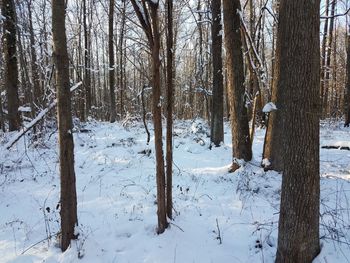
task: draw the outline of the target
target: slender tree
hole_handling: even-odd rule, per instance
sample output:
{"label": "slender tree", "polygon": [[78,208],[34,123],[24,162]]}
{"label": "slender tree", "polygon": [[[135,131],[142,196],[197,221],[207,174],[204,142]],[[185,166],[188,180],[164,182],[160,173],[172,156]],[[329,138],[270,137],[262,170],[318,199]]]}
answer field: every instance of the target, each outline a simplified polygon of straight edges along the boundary
{"label": "slender tree", "polygon": [[321,96],[323,100],[323,96],[325,89],[325,80],[326,64],[326,60],[328,33],[329,17],[328,19],[329,13],[329,4],[330,0],[325,0],[325,14],[326,18],[324,19],[322,37],[321,57],[321,81],[320,85],[321,89]]}
{"label": "slender tree", "polygon": [[120,118],[124,118],[124,95],[125,83],[124,79],[125,77],[124,70],[125,72],[124,57],[126,47],[124,46],[126,25],[126,20],[127,18],[126,13],[127,5],[126,7],[127,1],[123,1],[123,6],[121,12],[121,21],[118,45],[119,47],[119,52],[118,63],[119,61],[118,68],[118,84],[120,91],[119,99],[120,101]]}
{"label": "slender tree", "polygon": [[172,219],[172,179],[173,145],[172,141],[173,133],[173,86],[174,80],[173,75],[173,50],[174,46],[173,41],[174,37],[173,30],[173,0],[167,0],[166,4],[167,6],[167,122],[166,145],[166,192],[166,196],[167,214],[168,218]]}
{"label": "slender tree", "polygon": [[39,71],[37,57],[35,46],[35,37],[33,23],[33,17],[32,12],[33,14],[32,8],[33,0],[27,0],[26,2],[27,4],[29,20],[29,25],[30,43],[31,65],[31,80],[33,87],[33,102],[35,109],[31,109],[33,113],[38,112],[38,109],[42,108],[42,99],[43,94],[39,76]]}
{"label": "slender tree", "polygon": [[74,146],[72,130],[71,101],[70,95],[69,72],[69,64],[67,48],[66,27],[65,28],[66,0],[52,0],[52,25],[53,47],[53,55],[55,66],[56,86],[57,94],[58,122],[59,142],[60,174],[61,190],[60,201],[61,211],[60,209],[61,221],[61,250],[64,251],[69,247],[71,240],[77,238],[74,229],[78,222],[77,213],[76,183],[74,165]]}
{"label": "slender tree", "polygon": [[114,47],[114,42],[113,38],[114,36],[114,6],[115,2],[114,0],[110,0],[109,3],[109,35],[108,39],[109,55],[109,81],[110,109],[110,122],[112,123],[116,121],[116,108],[115,89],[115,68]]}
{"label": "slender tree", "polygon": [[289,99],[283,101],[285,105],[277,110],[283,112],[284,119],[283,134],[284,162],[281,195],[278,242],[276,263],[301,262],[311,262],[316,257],[320,250],[319,237],[319,213],[320,191],[319,156],[319,126],[320,104],[319,96],[320,72],[320,40],[319,31],[320,23],[319,19],[320,1],[288,0],[281,0],[276,52],[279,59],[276,83]]}
{"label": "slender tree", "polygon": [[346,91],[345,98],[345,121],[344,125],[345,127],[349,127],[350,125],[350,22],[347,26],[346,45],[347,45],[346,54],[347,52],[346,67],[346,82],[345,93]]}
{"label": "slender tree", "polygon": [[252,153],[251,142],[249,132],[248,114],[246,106],[245,86],[244,83],[245,78],[244,73],[243,58],[241,28],[241,20],[240,16],[241,8],[240,0],[224,0],[223,3],[224,25],[225,31],[225,43],[227,62],[227,74],[229,89],[229,98],[231,101],[230,105],[231,107],[230,111],[232,131],[232,136],[233,154],[234,162],[232,167],[233,171],[239,167],[235,159],[242,159],[245,161],[250,161],[252,157]]}
{"label": "slender tree", "polygon": [[[159,5],[159,1],[153,1],[141,0],[141,4],[135,0],[131,0],[134,10],[147,37],[149,47],[151,52],[152,64],[152,80],[153,88],[152,86],[153,100],[153,116],[155,139],[156,163],[157,192],[158,220],[158,234],[163,233],[168,225],[166,217],[166,202],[164,160],[162,136],[162,127],[161,104],[161,92],[160,69],[161,64],[160,59],[160,39],[158,11]],[[171,187],[169,184],[167,187]]]}
{"label": "slender tree", "polygon": [[18,77],[17,54],[17,39],[16,10],[15,5],[13,0],[2,0],[2,15],[5,19],[3,26],[4,27],[3,34],[3,46],[5,70],[4,74],[5,82],[4,80],[7,93],[8,114],[9,128],[10,131],[19,130],[21,122],[20,121],[20,115],[18,110],[19,106],[18,87]]}
{"label": "slender tree", "polygon": [[334,26],[335,16],[334,18],[337,1],[338,0],[333,0],[331,4],[331,15],[329,24],[328,41],[326,48],[326,57],[324,67],[324,80],[325,81],[321,82],[323,92],[322,96],[323,100],[323,109],[324,115],[325,117],[329,113],[328,109],[329,103],[329,95],[330,83],[331,69],[332,49],[332,45],[334,37],[334,30],[335,24]]}
{"label": "slender tree", "polygon": [[86,2],[88,0],[83,0],[83,20],[84,42],[84,76],[85,98],[85,105],[84,114],[82,114],[85,120],[89,115],[91,109],[92,101],[91,83],[90,64],[90,42],[89,29],[88,31],[87,18],[88,16]]}
{"label": "slender tree", "polygon": [[223,114],[223,82],[222,59],[222,31],[221,8],[221,0],[211,0],[212,16],[211,32],[212,38],[212,49],[213,71],[213,89],[212,102],[211,125],[211,142],[216,146],[220,146],[220,143],[224,141]]}
{"label": "slender tree", "polygon": [[[265,137],[263,153],[263,166],[267,169],[272,169],[278,171],[282,171],[283,167],[284,153],[285,153],[283,145],[283,127],[284,119],[282,110],[284,106],[284,101],[286,98],[285,94],[283,90],[283,86],[278,85],[276,82],[279,76],[280,62],[280,53],[276,52],[277,48],[274,51],[274,58],[272,62],[273,69],[272,74],[272,90],[271,101],[276,105],[277,111],[271,111],[269,114],[266,133]],[[279,19],[280,0],[275,0],[276,19]],[[276,42],[276,46],[279,46],[278,39],[277,37]],[[274,26],[275,32],[277,22]]]}

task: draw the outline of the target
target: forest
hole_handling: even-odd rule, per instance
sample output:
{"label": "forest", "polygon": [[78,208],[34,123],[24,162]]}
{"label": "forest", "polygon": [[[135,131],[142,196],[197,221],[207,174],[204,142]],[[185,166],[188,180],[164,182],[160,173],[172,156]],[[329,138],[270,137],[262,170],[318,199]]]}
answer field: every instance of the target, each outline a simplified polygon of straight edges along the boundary
{"label": "forest", "polygon": [[91,0],[0,0],[0,262],[19,263],[49,262],[124,263],[208,262],[349,263],[350,257],[350,2],[345,0]]}

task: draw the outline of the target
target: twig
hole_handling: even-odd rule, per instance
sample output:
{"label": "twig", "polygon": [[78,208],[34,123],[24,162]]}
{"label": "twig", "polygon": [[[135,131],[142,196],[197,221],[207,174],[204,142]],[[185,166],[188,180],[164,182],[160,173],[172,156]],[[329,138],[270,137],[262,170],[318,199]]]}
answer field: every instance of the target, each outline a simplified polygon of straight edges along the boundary
{"label": "twig", "polygon": [[53,235],[51,235],[37,242],[30,246],[21,253],[21,255],[25,254],[25,253],[37,245],[47,240],[53,238],[51,237],[55,237],[60,234],[59,233],[59,232]]}
{"label": "twig", "polygon": [[326,19],[339,17],[347,15],[350,11],[350,8],[349,8],[342,14],[338,14],[331,16],[321,16],[320,19]]}
{"label": "twig", "polygon": [[219,225],[218,220],[216,217],[216,223],[218,234],[217,238],[215,238],[219,240],[219,244],[222,244],[222,239]]}
{"label": "twig", "polygon": [[171,222],[170,223],[170,224],[176,227],[183,232],[185,232],[181,227]]}

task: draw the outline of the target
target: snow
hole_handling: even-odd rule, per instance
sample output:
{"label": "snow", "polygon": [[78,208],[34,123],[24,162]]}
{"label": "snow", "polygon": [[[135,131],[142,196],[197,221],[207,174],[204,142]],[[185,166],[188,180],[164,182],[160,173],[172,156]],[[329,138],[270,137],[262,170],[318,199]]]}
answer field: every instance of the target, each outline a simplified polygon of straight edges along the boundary
{"label": "snow", "polygon": [[268,102],[263,108],[262,111],[265,113],[267,113],[277,110],[277,109],[276,105],[272,102]]}
{"label": "snow", "polygon": [[23,112],[31,112],[31,107],[27,106],[20,106],[18,109],[18,111]]}
{"label": "snow", "polygon": [[[44,115],[48,113],[51,109],[55,107],[57,103],[57,99],[53,99],[55,100],[51,103],[50,103],[48,107],[43,110],[32,120],[26,125],[17,133],[10,139],[8,141],[4,147],[5,149],[9,149],[16,141],[32,127],[42,119]],[[82,85],[82,82],[78,82],[70,88],[70,92],[73,92]]]}
{"label": "snow", "polygon": [[268,160],[270,159],[264,158],[262,161],[262,165],[263,167],[267,167],[271,165],[270,161]]}
{"label": "snow", "polygon": [[[141,123],[129,122],[125,125],[96,122],[92,121],[84,127],[89,133],[74,132],[79,224],[75,230],[79,235],[79,239],[72,242],[71,248],[63,254],[57,246],[56,235],[59,229],[59,212],[57,205],[59,198],[59,175],[57,133],[47,135],[42,141],[31,145],[30,135],[25,135],[9,150],[5,150],[5,143],[13,134],[1,134],[0,155],[0,248],[1,262],[79,262],[84,263],[125,262],[165,262],[273,262],[276,251],[281,175],[272,171],[265,172],[260,166],[265,129],[257,129],[253,147],[254,160],[241,166],[235,173],[229,174],[232,152],[230,128],[225,123],[225,142],[222,147],[209,149],[208,127],[205,120],[176,121],[174,131],[174,168],[173,189],[175,216],[169,228],[161,235],[156,235],[156,199],[154,141],[146,146],[146,135]],[[321,149],[321,223],[320,227],[322,250],[315,263],[332,262],[348,262],[350,253],[349,205],[350,191],[350,151]],[[337,142],[349,143],[350,131],[335,125],[331,126],[321,125],[321,145]],[[151,149],[151,155],[139,154],[145,149]]]}

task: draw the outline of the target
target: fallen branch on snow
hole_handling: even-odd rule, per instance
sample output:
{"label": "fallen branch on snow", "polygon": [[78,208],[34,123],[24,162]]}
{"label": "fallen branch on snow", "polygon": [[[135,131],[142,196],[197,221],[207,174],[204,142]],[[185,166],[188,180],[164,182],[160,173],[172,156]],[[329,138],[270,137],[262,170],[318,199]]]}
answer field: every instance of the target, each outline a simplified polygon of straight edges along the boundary
{"label": "fallen branch on snow", "polygon": [[320,147],[323,149],[335,149],[342,150],[346,150],[350,151],[350,147],[348,146],[331,146],[333,145],[327,146],[328,145]]}
{"label": "fallen branch on snow", "polygon": [[[48,107],[43,110],[27,125],[10,139],[9,141],[5,146],[6,149],[8,150],[24,135],[38,123],[47,113],[57,105],[57,99],[55,99]],[[82,82],[79,82],[70,88],[71,93],[72,92],[82,85]]]}

